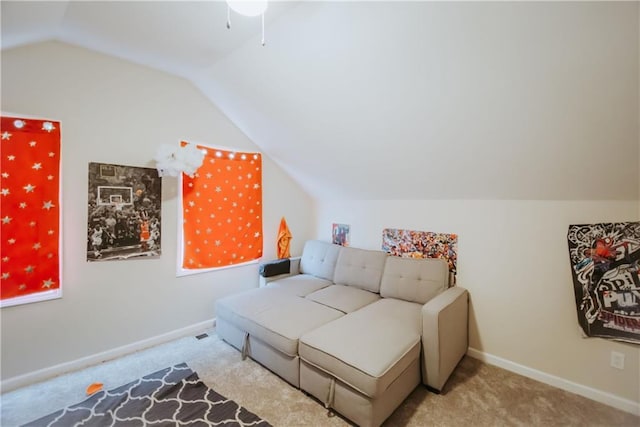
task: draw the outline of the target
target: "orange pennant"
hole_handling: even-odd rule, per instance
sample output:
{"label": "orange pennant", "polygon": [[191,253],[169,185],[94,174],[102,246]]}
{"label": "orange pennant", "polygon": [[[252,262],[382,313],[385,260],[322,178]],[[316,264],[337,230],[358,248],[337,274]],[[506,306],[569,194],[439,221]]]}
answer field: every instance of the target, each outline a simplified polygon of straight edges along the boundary
{"label": "orange pennant", "polygon": [[290,242],[292,238],[292,235],[287,225],[286,221],[284,217],[282,217],[279,228],[277,242],[277,255],[279,259],[288,258],[290,257]]}

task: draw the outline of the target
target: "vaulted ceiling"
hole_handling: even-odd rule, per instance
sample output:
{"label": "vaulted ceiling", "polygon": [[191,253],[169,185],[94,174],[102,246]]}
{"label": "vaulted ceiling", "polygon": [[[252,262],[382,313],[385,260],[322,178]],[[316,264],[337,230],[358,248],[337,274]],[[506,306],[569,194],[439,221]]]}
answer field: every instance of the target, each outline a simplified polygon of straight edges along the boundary
{"label": "vaulted ceiling", "polygon": [[640,194],[639,85],[639,3],[411,2],[271,2],[266,15],[266,47],[260,44],[260,19],[231,14],[232,28],[226,29],[227,8],[225,2],[203,1],[3,2],[2,7],[2,50],[53,39],[95,50],[183,77],[193,83],[251,139],[314,196],[359,199],[615,199],[637,200]]}

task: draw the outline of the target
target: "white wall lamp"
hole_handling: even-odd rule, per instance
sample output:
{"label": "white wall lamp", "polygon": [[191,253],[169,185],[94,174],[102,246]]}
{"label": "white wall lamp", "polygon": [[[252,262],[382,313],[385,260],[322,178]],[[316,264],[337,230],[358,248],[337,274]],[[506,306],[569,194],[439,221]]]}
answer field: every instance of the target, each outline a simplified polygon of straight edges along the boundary
{"label": "white wall lamp", "polygon": [[263,46],[265,45],[264,28],[264,15],[268,7],[268,0],[227,0],[228,9],[227,12],[227,28],[231,29],[230,14],[231,10],[241,15],[251,17],[260,15],[262,22],[262,40],[261,42]]}

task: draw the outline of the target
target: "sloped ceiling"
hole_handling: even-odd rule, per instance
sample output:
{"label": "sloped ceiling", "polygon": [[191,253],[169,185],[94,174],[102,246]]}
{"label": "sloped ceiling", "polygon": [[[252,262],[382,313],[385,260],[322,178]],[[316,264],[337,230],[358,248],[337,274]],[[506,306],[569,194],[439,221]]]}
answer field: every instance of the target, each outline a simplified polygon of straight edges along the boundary
{"label": "sloped ceiling", "polygon": [[260,45],[260,19],[232,15],[232,30],[225,29],[227,8],[224,2],[2,2],[2,49],[54,38],[173,73],[191,81],[269,156],[316,198],[387,199],[598,199],[637,200],[640,193],[638,99],[638,3],[402,2],[271,2],[266,19],[266,47]]}

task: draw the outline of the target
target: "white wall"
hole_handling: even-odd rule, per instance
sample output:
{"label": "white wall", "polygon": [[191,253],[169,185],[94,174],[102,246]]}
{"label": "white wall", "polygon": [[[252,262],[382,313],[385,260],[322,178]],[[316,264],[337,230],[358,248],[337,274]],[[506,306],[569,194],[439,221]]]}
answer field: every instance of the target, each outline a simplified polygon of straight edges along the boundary
{"label": "white wall", "polygon": [[[470,321],[470,348],[561,379],[614,395],[623,400],[640,405],[640,346],[595,338],[584,339],[579,333],[566,235],[570,224],[640,220],[640,212],[637,201],[516,201],[492,200],[415,201],[319,201],[317,233],[322,240],[331,240],[331,223],[351,224],[351,246],[380,250],[382,229],[397,228],[453,233],[459,235],[458,285],[469,289],[471,302]],[[610,368],[610,353],[612,349],[625,354],[625,370]]]}
{"label": "white wall", "polygon": [[[434,108],[408,124],[427,123],[435,116],[435,126],[449,132],[469,132],[468,120],[458,120],[456,114],[474,105],[486,132],[471,132],[468,137],[448,139],[423,132],[395,133],[384,144],[399,150],[379,165],[377,179],[387,183],[402,182],[390,197],[371,183],[358,197],[319,195],[317,236],[329,241],[332,222],[351,224],[351,242],[354,247],[380,249],[382,228],[399,228],[459,234],[458,284],[470,291],[470,353],[605,402],[640,414],[640,346],[597,338],[583,338],[579,332],[566,233],[570,224],[640,220],[640,196],[637,192],[640,176],[640,143],[638,54],[638,3],[437,3],[424,5],[430,25],[417,27],[435,34],[408,40],[421,44],[430,55],[443,49],[443,58],[456,58],[468,66],[448,67],[445,60],[436,67],[451,85],[442,89],[452,102],[447,114],[428,96],[411,97],[424,86],[436,84],[428,73],[398,103],[409,106],[416,98]],[[418,137],[415,145],[456,147],[457,140],[474,142],[467,149],[451,156],[429,155],[411,147],[402,148],[402,142]],[[602,169],[602,174],[615,167],[620,176],[598,190],[578,175]],[[355,176],[370,177],[362,162],[345,157],[354,166],[347,171]],[[625,370],[610,367],[611,350],[625,354]],[[417,163],[428,172],[440,167],[446,171],[426,181],[423,172],[410,166]],[[519,135],[494,153],[499,134]],[[609,164],[610,154],[627,152],[629,162]],[[455,182],[471,192],[451,196],[450,182]],[[380,126],[406,123],[390,113]],[[575,153],[593,160],[594,167],[585,167],[589,162],[576,161]],[[374,148],[373,142],[357,129],[361,141]],[[509,85],[528,75],[533,77],[524,85]],[[499,108],[503,100],[518,99],[511,107]],[[404,180],[415,190],[408,198]],[[571,108],[561,106],[570,99],[577,100]],[[380,108],[388,107],[387,97],[381,97]],[[499,163],[485,162],[487,154]],[[518,87],[533,96],[521,96]],[[604,63],[609,71],[596,68]],[[358,115],[346,119],[356,123]],[[613,189],[632,190],[623,194]],[[589,114],[575,114],[584,108]]]}
{"label": "white wall", "polygon": [[637,181],[638,2],[594,2],[382,1],[328,2],[310,1],[293,8],[268,27],[267,45],[248,43],[217,62],[202,77],[202,86],[225,114],[316,197],[360,199],[442,199],[629,200],[637,198],[639,185]]}
{"label": "white wall", "polygon": [[[178,144],[181,139],[258,151],[256,146],[186,81],[146,68],[72,46],[53,42],[2,51],[2,111],[61,120],[63,172],[63,299],[1,309],[2,380],[122,346],[214,318],[214,300],[224,295],[257,285],[257,264],[176,279],[176,178],[163,178],[162,231],[162,256],[158,259],[92,263],[86,262],[87,186],[88,162],[98,162],[153,167],[152,159],[160,143]],[[302,245],[312,234],[314,217],[310,198],[268,158],[264,157],[263,172],[264,259],[275,258],[275,241],[280,217],[285,214],[294,237],[292,247],[294,253],[300,253]]]}

